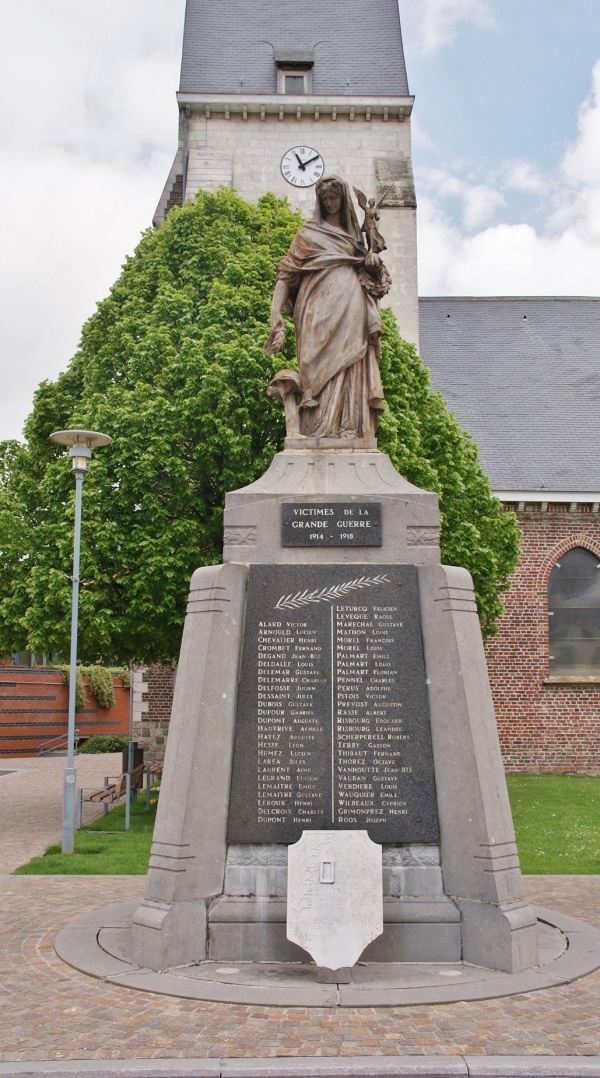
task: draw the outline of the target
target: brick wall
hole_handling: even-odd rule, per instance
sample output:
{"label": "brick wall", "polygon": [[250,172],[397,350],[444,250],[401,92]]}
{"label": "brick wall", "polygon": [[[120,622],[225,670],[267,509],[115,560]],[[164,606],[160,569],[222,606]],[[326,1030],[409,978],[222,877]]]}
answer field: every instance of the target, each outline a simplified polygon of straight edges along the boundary
{"label": "brick wall", "polygon": [[152,666],[143,666],[135,668],[132,673],[133,707],[133,739],[143,748],[146,759],[163,759],[166,747],[173,696],[175,672],[173,668],[157,664]]}
{"label": "brick wall", "polygon": [[[67,733],[68,719],[68,688],[64,681],[61,671],[47,667],[0,666],[0,756],[22,756],[36,754],[41,743]],[[76,713],[75,724],[81,735],[104,734],[129,736],[129,689],[124,688],[120,678],[113,677],[116,705],[110,709],[101,709],[86,689],[86,707]],[[89,680],[84,675],[84,687]]]}
{"label": "brick wall", "polygon": [[600,557],[600,516],[591,506],[548,503],[546,510],[527,504],[518,516],[522,534],[522,551],[520,563],[512,579],[512,590],[505,595],[506,608],[498,636],[488,643],[486,652],[503,756],[508,772],[569,772],[600,774],[600,684],[548,683],[549,656],[547,585],[552,568],[566,551],[576,546],[582,546]]}

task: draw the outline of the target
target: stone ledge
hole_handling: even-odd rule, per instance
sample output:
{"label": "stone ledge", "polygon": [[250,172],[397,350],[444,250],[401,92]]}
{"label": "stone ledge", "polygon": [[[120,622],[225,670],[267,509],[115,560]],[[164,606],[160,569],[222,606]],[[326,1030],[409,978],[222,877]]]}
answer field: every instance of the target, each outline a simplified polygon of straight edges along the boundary
{"label": "stone ledge", "polygon": [[600,676],[573,676],[549,675],[543,679],[543,685],[593,685],[591,686],[600,685]]}
{"label": "stone ledge", "polygon": [[[246,897],[225,895],[215,899],[210,906],[209,919],[210,923],[285,923],[287,916],[287,897],[265,896]],[[460,912],[450,898],[444,895],[425,896],[384,897],[383,907],[384,915],[384,923],[402,924],[460,923]]]}

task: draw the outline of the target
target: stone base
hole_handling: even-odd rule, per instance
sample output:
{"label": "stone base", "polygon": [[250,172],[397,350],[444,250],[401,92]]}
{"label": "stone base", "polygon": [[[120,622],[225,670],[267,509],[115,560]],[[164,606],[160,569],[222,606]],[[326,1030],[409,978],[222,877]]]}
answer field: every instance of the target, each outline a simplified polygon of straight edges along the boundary
{"label": "stone base", "polygon": [[132,958],[140,965],[149,966],[158,970],[171,965],[176,966],[183,965],[191,961],[197,962],[206,958],[206,905],[203,900],[173,903],[145,899],[134,913],[132,927]]}
{"label": "stone base", "polygon": [[317,982],[328,984],[351,984],[351,967],[341,967],[336,969],[332,969],[324,967],[319,967],[317,971]]}
{"label": "stone base", "polygon": [[538,960],[537,923],[533,909],[524,901],[495,905],[458,899],[462,920],[463,955],[465,960],[513,973],[517,973],[536,965]]}
{"label": "stone base", "polygon": [[287,939],[285,923],[273,923],[239,922],[237,923],[215,923],[210,925],[209,934],[210,940],[208,958],[215,961],[240,962],[263,962],[267,961],[308,963],[312,961],[310,955],[301,948]]}
{"label": "stone base", "polygon": [[315,438],[293,435],[285,438],[285,450],[311,450],[315,449],[328,450],[332,449],[355,450],[377,450],[377,441],[375,437],[367,438]]}
{"label": "stone base", "polygon": [[83,914],[59,932],[54,945],[59,958],[80,971],[119,986],[188,999],[271,1006],[365,1007],[426,1005],[495,998],[552,988],[588,974],[600,967],[600,932],[592,926],[550,910],[538,910],[540,936],[539,964],[531,970],[511,975],[464,962],[368,962],[363,958],[352,968],[350,983],[340,979],[335,984],[318,979],[317,966],[304,960],[280,963],[209,960],[194,963],[191,958],[178,966],[158,973],[131,960],[131,921],[137,902],[129,902]]}
{"label": "stone base", "polygon": [[[383,962],[455,962],[461,960],[461,936],[460,913],[454,904],[445,896],[418,898],[384,900],[384,932],[366,948],[361,957],[364,961]],[[280,898],[241,898],[221,897],[213,902],[209,911],[208,932],[209,942],[208,959],[220,961],[245,961],[306,962],[311,960],[305,951],[288,940],[286,934],[287,901]]]}

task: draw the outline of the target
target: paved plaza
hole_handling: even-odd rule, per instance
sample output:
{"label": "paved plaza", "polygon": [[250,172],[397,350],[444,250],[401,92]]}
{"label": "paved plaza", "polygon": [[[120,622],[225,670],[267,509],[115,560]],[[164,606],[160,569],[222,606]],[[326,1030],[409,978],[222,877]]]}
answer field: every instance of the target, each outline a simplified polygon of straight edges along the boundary
{"label": "paved plaza", "polygon": [[[105,983],[75,971],[56,957],[53,942],[57,932],[77,916],[96,907],[140,898],[144,887],[143,877],[18,877],[7,875],[16,865],[59,838],[62,761],[0,761],[0,768],[24,768],[24,774],[0,777],[0,867],[1,952],[0,963],[0,1061],[60,1060],[206,1060],[277,1057],[373,1057],[600,1056],[600,971],[558,988],[481,1002],[399,1007],[311,1008],[224,1004],[161,996]],[[529,901],[586,920],[600,929],[600,877],[528,877],[525,884]],[[78,760],[78,771],[93,765],[105,774],[106,756]]]}
{"label": "paved plaza", "polygon": [[[61,840],[63,775],[65,764],[65,756],[46,757],[0,758],[0,874],[9,873],[35,856],[42,854],[47,846]],[[122,772],[122,753],[86,754],[76,757],[77,786],[100,788],[106,775],[116,776]],[[102,813],[102,808],[92,803],[83,803],[83,823],[89,822]]]}

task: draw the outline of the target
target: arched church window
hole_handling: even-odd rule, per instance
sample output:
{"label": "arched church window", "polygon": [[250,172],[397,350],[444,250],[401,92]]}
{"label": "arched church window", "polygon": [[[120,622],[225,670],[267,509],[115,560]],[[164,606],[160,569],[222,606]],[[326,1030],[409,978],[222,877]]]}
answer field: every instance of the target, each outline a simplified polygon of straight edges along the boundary
{"label": "arched church window", "polygon": [[553,568],[549,579],[548,592],[550,653],[550,674],[577,677],[600,676],[600,563],[597,556],[582,547],[577,547],[568,551]]}

